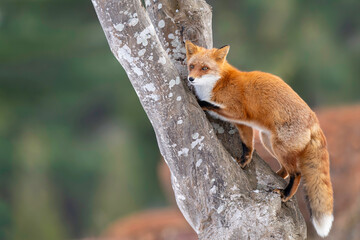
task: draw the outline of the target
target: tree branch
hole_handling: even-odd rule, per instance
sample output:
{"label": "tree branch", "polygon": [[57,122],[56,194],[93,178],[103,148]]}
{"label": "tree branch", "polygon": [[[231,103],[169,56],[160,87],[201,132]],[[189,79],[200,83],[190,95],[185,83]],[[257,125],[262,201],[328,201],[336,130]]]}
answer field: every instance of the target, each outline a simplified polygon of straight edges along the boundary
{"label": "tree branch", "polygon": [[197,233],[200,239],[304,239],[306,235],[305,223],[297,207],[296,199],[285,203],[281,202],[279,195],[272,193],[273,188],[284,187],[284,181],[277,177],[265,163],[255,154],[253,161],[246,170],[242,170],[231,156],[241,156],[240,140],[233,126],[217,120],[212,120],[212,126],[199,106],[183,80],[186,76],[184,40],[188,39],[205,47],[212,47],[211,18],[211,10],[204,0],[162,0],[158,1],[146,0],[147,12],[139,0],[93,0],[93,4],[112,51],[125,70],[154,128],[160,150],[171,171],[173,187],[178,205],[185,218]]}

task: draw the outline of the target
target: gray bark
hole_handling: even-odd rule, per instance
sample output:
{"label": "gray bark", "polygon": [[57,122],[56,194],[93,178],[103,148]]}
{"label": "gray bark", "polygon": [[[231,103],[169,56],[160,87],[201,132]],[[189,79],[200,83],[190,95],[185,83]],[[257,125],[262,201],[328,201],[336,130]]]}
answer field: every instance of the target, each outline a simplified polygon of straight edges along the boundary
{"label": "gray bark", "polygon": [[273,193],[272,189],[285,187],[285,181],[278,177],[255,153],[252,163],[244,170],[239,167],[232,156],[238,157],[242,154],[239,135],[233,126],[218,120],[208,118],[198,105],[185,80],[186,74],[184,40],[190,40],[197,44],[208,48],[212,48],[211,9],[204,0],[145,0],[145,9],[140,0],[92,0],[94,6],[112,52],[125,70],[153,126],[161,153],[169,167],[172,177],[172,183],[178,206],[186,219],[201,239],[306,239],[306,227],[295,198],[283,204],[278,194]]}

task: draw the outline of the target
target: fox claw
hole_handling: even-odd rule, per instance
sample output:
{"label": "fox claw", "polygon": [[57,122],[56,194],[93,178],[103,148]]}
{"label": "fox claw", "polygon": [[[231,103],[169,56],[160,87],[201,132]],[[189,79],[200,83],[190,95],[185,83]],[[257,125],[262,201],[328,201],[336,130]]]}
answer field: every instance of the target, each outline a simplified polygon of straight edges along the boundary
{"label": "fox claw", "polygon": [[280,194],[280,195],[282,202],[287,202],[290,198],[289,196],[285,196],[284,191],[283,189],[274,189],[273,192]]}
{"label": "fox claw", "polygon": [[249,153],[249,155],[243,156],[239,159],[236,159],[237,163],[241,166],[240,167],[244,169],[251,161],[252,157]]}

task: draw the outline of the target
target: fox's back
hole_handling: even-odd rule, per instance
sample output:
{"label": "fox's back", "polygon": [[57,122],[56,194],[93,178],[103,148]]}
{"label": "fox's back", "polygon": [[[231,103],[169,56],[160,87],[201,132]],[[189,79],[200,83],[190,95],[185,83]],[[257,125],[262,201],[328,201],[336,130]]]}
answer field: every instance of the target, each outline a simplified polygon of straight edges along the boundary
{"label": "fox's back", "polygon": [[234,86],[239,86],[237,91],[247,114],[250,119],[255,119],[259,121],[263,121],[268,127],[275,128],[286,125],[292,126],[298,129],[298,127],[305,128],[317,122],[316,116],[310,108],[293,89],[280,78],[272,74],[256,71],[251,72],[241,72],[238,77],[232,81],[237,82]]}

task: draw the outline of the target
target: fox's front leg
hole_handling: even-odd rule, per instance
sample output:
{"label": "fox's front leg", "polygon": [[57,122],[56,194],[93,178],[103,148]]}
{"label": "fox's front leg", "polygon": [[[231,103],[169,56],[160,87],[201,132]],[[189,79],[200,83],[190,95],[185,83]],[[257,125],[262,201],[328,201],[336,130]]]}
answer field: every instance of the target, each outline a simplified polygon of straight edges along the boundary
{"label": "fox's front leg", "polygon": [[[240,136],[242,140],[242,147],[243,153],[239,160],[238,158],[237,160],[238,164],[243,168],[245,167],[251,162],[254,149],[253,138],[253,129],[250,127],[240,124],[236,124],[236,126],[239,132]],[[224,117],[228,118],[232,118],[226,110],[218,106],[206,101],[198,100],[199,105],[200,105],[203,110],[212,111]]]}
{"label": "fox's front leg", "polygon": [[252,128],[245,125],[240,124],[236,124],[236,126],[239,132],[242,142],[243,153],[240,159],[237,159],[237,161],[242,168],[246,167],[251,161],[252,159],[254,148],[253,136],[254,136]]}
{"label": "fox's front leg", "polygon": [[205,111],[211,111],[218,114],[218,115],[222,116],[226,118],[231,118],[231,117],[226,110],[218,105],[216,105],[210,102],[201,100],[198,100],[198,102],[201,108]]}
{"label": "fox's front leg", "polygon": [[203,110],[212,111],[221,109],[220,108],[220,107],[215,105],[211,103],[206,101],[198,100],[198,102],[200,106]]}

